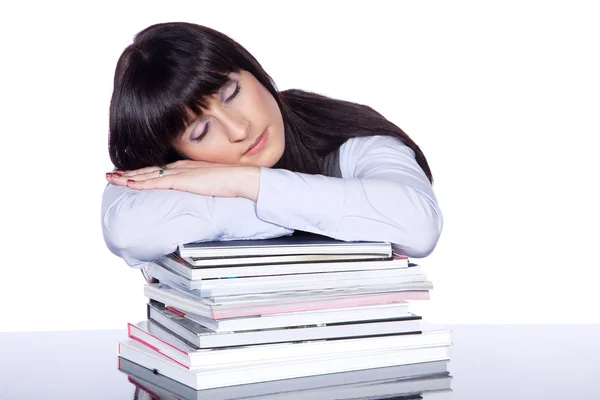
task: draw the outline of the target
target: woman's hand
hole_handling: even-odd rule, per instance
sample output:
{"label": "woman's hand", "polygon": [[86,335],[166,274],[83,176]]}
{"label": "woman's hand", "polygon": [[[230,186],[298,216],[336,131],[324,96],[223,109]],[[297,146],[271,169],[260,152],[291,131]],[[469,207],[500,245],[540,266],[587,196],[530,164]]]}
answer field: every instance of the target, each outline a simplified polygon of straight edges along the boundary
{"label": "woman's hand", "polygon": [[137,190],[162,189],[169,189],[189,192],[203,195],[223,197],[243,197],[256,201],[258,195],[260,168],[251,166],[237,166],[188,160],[182,160],[168,165],[163,171],[163,175],[159,176],[161,169],[157,167],[149,167],[131,171],[119,171],[106,174],[106,178],[109,183],[116,185],[125,186]]}

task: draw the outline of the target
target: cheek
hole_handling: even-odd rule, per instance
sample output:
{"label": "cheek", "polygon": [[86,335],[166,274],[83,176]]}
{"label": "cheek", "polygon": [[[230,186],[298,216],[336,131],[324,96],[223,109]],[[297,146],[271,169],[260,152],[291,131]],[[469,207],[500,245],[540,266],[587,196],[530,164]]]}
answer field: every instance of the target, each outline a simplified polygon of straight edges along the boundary
{"label": "cheek", "polygon": [[237,160],[231,152],[226,151],[226,149],[220,148],[215,148],[213,149],[204,149],[195,153],[195,156],[198,161],[203,161],[215,163],[227,164],[231,164],[236,162]]}
{"label": "cheek", "polygon": [[249,104],[254,106],[254,112],[259,114],[264,117],[269,117],[273,118],[279,114],[278,106],[274,98],[267,89],[261,86],[258,86],[251,91],[249,98]]}

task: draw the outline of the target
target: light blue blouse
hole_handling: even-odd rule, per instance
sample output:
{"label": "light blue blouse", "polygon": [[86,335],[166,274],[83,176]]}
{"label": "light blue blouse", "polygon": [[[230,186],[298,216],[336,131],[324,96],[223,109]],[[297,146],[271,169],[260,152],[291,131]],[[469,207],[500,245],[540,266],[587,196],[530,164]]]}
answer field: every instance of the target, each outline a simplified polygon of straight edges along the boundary
{"label": "light blue blouse", "polygon": [[229,198],[206,196],[171,190],[152,190],[140,191],[108,184],[103,195],[102,208],[102,228],[106,245],[116,255],[122,258],[132,267],[142,267],[144,263],[174,251],[179,244],[198,241],[249,239],[261,239],[289,235],[295,230],[312,232],[347,241],[364,240],[378,240],[392,242],[396,251],[415,258],[425,257],[433,251],[442,230],[443,220],[432,186],[416,161],[413,150],[396,138],[385,136],[351,138],[339,148],[341,178],[298,173],[280,169],[261,168],[259,193],[257,202],[242,198]]}

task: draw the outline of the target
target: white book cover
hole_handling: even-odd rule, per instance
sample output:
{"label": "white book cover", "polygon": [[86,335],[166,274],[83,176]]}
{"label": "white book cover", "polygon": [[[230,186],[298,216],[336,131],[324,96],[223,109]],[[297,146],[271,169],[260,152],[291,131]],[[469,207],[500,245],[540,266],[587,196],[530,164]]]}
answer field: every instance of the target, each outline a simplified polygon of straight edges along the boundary
{"label": "white book cover", "polygon": [[333,324],[309,325],[297,327],[288,327],[268,329],[217,333],[193,321],[167,309],[161,303],[148,304],[148,314],[149,318],[167,329],[170,334],[198,348],[207,348],[287,342],[323,339],[331,339],[407,333],[421,333],[421,317],[414,315],[391,320],[377,321],[356,322]]}
{"label": "white book cover", "polygon": [[194,281],[187,278],[183,276],[169,268],[164,266],[157,262],[150,262],[148,265],[148,272],[150,276],[156,279],[161,282],[169,282],[170,285],[173,286],[184,288],[188,290],[201,290],[204,281],[198,280]]}
{"label": "white book cover", "polygon": [[244,240],[191,243],[179,245],[177,252],[182,257],[202,257],[206,258],[258,256],[317,254],[363,254],[392,256],[392,246],[389,242],[363,241],[347,242],[318,235],[307,235],[305,236],[289,236],[260,240]]}
{"label": "white book cover", "polygon": [[392,292],[347,296],[338,296],[326,299],[303,299],[296,301],[270,301],[262,303],[232,304],[213,305],[200,299],[185,297],[185,293],[179,293],[176,289],[169,287],[159,287],[158,293],[154,293],[154,289],[148,289],[147,296],[153,300],[172,305],[176,308],[178,300],[194,300],[197,304],[197,314],[214,319],[221,319],[285,313],[325,310],[342,308],[370,306],[403,302],[411,298],[407,297],[404,292]]}
{"label": "white book cover", "polygon": [[363,271],[349,271],[299,274],[253,277],[233,277],[222,279],[209,279],[202,281],[202,288],[209,289],[213,289],[221,287],[261,287],[278,286],[291,287],[294,285],[312,284],[324,282],[316,287],[321,287],[326,282],[334,284],[328,287],[336,287],[335,282],[370,279],[399,279],[400,282],[405,282],[422,281],[426,280],[426,275],[419,272],[419,268],[415,267],[409,268],[387,269]]}
{"label": "white book cover", "polygon": [[432,286],[423,274],[417,275],[373,274],[375,276],[370,277],[330,280],[326,279],[320,280],[309,279],[296,282],[292,280],[283,280],[278,282],[264,283],[252,280],[257,278],[222,279],[216,280],[222,282],[203,281],[199,290],[190,290],[184,285],[174,284],[167,280],[164,283],[185,291],[197,297],[215,297],[256,294],[279,293],[289,291],[299,291],[336,289],[388,285],[401,285],[409,288],[413,290],[428,289]]}
{"label": "white book cover", "polygon": [[306,360],[248,363],[243,365],[189,369],[183,367],[157,352],[134,340],[128,340],[118,343],[118,355],[126,359],[197,390],[301,377],[400,365],[422,363],[435,361],[448,360],[448,346],[377,351],[361,352],[346,354],[336,357],[321,357],[310,360]]}
{"label": "white book cover", "polygon": [[406,303],[407,296],[402,292],[394,292],[370,294],[351,296],[342,296],[326,299],[302,299],[298,301],[270,301],[262,303],[234,304],[213,305],[200,298],[178,289],[160,284],[149,284],[144,287],[144,295],[150,299],[173,307],[178,310],[190,312],[210,319],[221,319],[296,312],[303,312],[329,310],[343,308],[371,306],[399,303]]}
{"label": "white book cover", "polygon": [[411,316],[408,302],[391,302],[390,304],[322,310],[253,316],[222,319],[212,319],[171,307],[171,310],[216,332],[257,330],[284,327],[337,323],[382,320]]}
{"label": "white book cover", "polygon": [[208,297],[202,298],[202,302],[206,304],[221,305],[248,305],[252,303],[266,303],[271,302],[292,303],[312,299],[325,302],[338,297],[379,294],[395,292],[404,296],[404,300],[428,300],[432,284],[429,282],[424,284],[389,285],[365,286],[311,290],[294,290],[282,292],[249,294],[241,295]]}
{"label": "white book cover", "polygon": [[[212,274],[221,276],[192,279],[184,272],[188,267],[173,268],[174,262],[165,262],[160,259],[149,264],[152,276],[160,280],[159,274],[186,287],[191,288],[210,287],[206,284],[238,285],[243,284],[253,285],[264,284],[279,284],[289,282],[295,283],[327,280],[334,281],[345,279],[370,278],[394,276],[422,275],[421,267],[415,263],[410,266],[403,266],[395,261],[385,261],[391,265],[386,265],[379,268],[371,265],[369,269],[349,270],[327,270],[311,272],[307,271],[290,273],[291,269],[281,268],[271,274],[264,274],[265,270],[259,275],[251,275],[224,273]],[[216,270],[237,270],[242,273],[244,268],[201,268],[197,271]],[[250,268],[248,272],[253,272]]]}
{"label": "white book cover", "polygon": [[[184,259],[173,253],[159,258],[156,262],[169,268],[187,278],[193,280],[246,276],[244,277],[257,276],[282,275],[311,273],[332,272],[357,271],[406,268],[417,265],[410,263],[406,257],[397,257],[387,260],[359,261],[335,261],[274,264],[263,264],[253,265],[247,261],[242,261],[238,259],[222,259],[218,261],[223,265],[212,265],[207,262],[203,265],[194,265],[194,261],[190,259]],[[258,257],[253,261],[265,263],[265,257]],[[236,263],[232,266],[227,266],[226,262]]]}
{"label": "white book cover", "polygon": [[290,361],[297,359],[310,359],[323,356],[333,356],[364,351],[379,351],[383,350],[446,346],[451,345],[450,331],[431,331],[418,334],[409,334],[330,340],[317,340],[313,341],[245,346],[217,349],[197,349],[165,333],[165,329],[149,321],[142,321],[135,325],[128,323],[128,334],[130,338],[138,341],[151,349],[188,368],[195,368],[257,362],[267,362],[282,359]]}

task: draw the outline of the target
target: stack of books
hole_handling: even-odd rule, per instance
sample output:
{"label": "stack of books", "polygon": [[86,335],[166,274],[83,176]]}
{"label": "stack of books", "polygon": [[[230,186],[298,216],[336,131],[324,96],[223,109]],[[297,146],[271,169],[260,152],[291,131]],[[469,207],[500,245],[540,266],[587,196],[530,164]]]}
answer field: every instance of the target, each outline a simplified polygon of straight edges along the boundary
{"label": "stack of books", "polygon": [[239,398],[287,393],[286,397],[326,392],[337,399],[344,390],[370,396],[449,389],[450,378],[447,368],[450,331],[422,331],[421,317],[409,311],[410,300],[428,300],[432,285],[418,266],[402,255],[394,254],[390,242],[344,242],[320,236],[305,235],[263,240],[193,243],[180,246],[177,251],[150,264],[149,273],[160,282],[145,285],[144,292],[149,299],[147,320],[128,326],[129,339],[118,346],[120,368],[135,385],[155,393],[164,390],[180,397],[191,398],[193,393],[210,393],[210,398]]}

